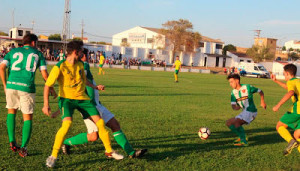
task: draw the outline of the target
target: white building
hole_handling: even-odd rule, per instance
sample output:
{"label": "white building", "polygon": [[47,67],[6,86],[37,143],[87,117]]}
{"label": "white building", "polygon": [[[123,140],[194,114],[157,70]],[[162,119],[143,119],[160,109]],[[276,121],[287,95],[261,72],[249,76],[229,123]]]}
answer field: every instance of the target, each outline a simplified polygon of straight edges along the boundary
{"label": "white building", "polygon": [[234,52],[227,51],[227,56],[231,57],[230,65],[228,66],[233,67],[233,66],[236,67],[238,66],[240,62],[245,62],[252,63],[254,62],[251,57],[247,56],[248,55],[244,53]]}
{"label": "white building", "polygon": [[32,28],[28,28],[14,27],[15,28],[11,28],[9,31],[9,37],[13,39],[21,39],[27,34],[29,34],[33,32],[33,29]]}
{"label": "white building", "polygon": [[286,51],[287,50],[291,49],[289,48],[295,49],[299,49],[300,51],[300,41],[293,40],[289,40],[291,41],[285,42]]}

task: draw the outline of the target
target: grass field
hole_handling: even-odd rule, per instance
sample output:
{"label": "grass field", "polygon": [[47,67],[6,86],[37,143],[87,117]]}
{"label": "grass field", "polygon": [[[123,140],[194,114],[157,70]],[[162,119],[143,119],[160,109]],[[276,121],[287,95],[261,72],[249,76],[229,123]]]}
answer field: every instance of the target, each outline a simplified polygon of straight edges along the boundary
{"label": "grass field", "polygon": [[[287,103],[276,113],[272,112],[272,107],[278,102],[285,92],[284,90],[268,79],[242,78],[242,83],[248,83],[262,89],[265,93],[265,99],[268,106],[267,110],[263,110],[260,106],[259,95],[255,95],[255,100],[258,110],[258,115],[255,121],[245,128],[250,143],[249,147],[235,147],[231,144],[236,138],[225,125],[225,121],[229,118],[237,115],[240,111],[232,111],[230,104],[230,93],[231,89],[224,75],[219,75],[188,73],[179,73],[179,84],[173,83],[173,72],[157,72],[128,70],[106,69],[106,76],[98,76],[96,69],[92,68],[96,82],[106,85],[106,91],[100,93],[100,98],[103,104],[114,113],[127,137],[135,148],[148,148],[149,151],[146,156],[140,159],[131,159],[127,158],[122,161],[109,160],[105,158],[103,146],[100,141],[95,142],[73,148],[70,156],[64,156],[61,152],[55,169],[66,170],[201,170],[300,170],[300,155],[296,149],[287,158],[281,154],[287,144],[276,132],[275,127],[276,123],[292,102]],[[37,76],[36,110],[34,114],[33,131],[28,150],[31,155],[22,159],[18,154],[10,152],[6,130],[6,120],[5,97],[1,86],[0,99],[1,110],[0,121],[0,170],[46,170],[45,161],[50,154],[56,132],[61,127],[61,118],[51,119],[44,115],[41,110],[43,103],[43,82],[38,71]],[[75,112],[72,128],[66,137],[87,131],[78,112]],[[211,128],[212,136],[206,141],[200,139],[196,133],[202,125]],[[18,113],[16,130],[17,140],[20,144],[21,138],[22,122],[20,113]],[[126,153],[119,147],[111,136],[114,149],[124,154]],[[58,108],[56,100],[51,100],[52,111]]]}

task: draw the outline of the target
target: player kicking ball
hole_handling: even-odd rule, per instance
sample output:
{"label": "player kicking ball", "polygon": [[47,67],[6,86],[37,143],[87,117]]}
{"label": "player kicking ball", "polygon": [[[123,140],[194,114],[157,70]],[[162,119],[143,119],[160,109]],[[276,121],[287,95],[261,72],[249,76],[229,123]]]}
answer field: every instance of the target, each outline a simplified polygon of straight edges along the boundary
{"label": "player kicking ball", "polygon": [[[108,127],[112,130],[114,138],[116,141],[128,155],[131,158],[138,158],[143,156],[147,151],[147,149],[135,150],[134,150],[121,129],[120,126],[119,122],[115,119],[114,114],[113,114],[99,102],[99,92],[90,87],[86,87],[87,93],[90,98],[92,103],[95,104],[96,107],[104,121],[107,127]],[[96,141],[98,138],[98,129],[96,125],[92,120],[88,118],[89,119],[84,119],[84,123],[86,124],[87,129],[87,133],[81,133],[73,137],[66,139],[63,144],[62,149],[63,153],[65,154],[69,154],[71,146],[74,145],[84,144],[92,141]],[[96,85],[92,74],[90,70],[90,67],[86,57],[87,55],[87,48],[86,50],[85,48],[83,57],[81,59],[84,63],[84,68],[86,76],[86,77],[89,81],[95,85]],[[59,111],[58,111],[54,113],[52,117],[56,117],[59,113]]]}
{"label": "player kicking ball", "polygon": [[242,109],[242,112],[237,116],[226,121],[226,125],[230,128],[231,131],[238,135],[238,139],[234,141],[234,145],[237,146],[248,146],[248,144],[245,133],[244,129],[241,125],[248,124],[249,124],[256,118],[257,114],[257,109],[254,103],[253,96],[254,93],[259,93],[261,98],[261,108],[262,106],[265,110],[266,109],[266,105],[264,99],[264,95],[263,91],[248,84],[240,84],[240,76],[237,74],[232,74],[227,77],[227,81],[228,80],[230,85],[233,89],[231,93],[231,103],[232,109],[237,110]]}
{"label": "player kicking ball", "polygon": [[[4,58],[0,66],[0,74],[4,89],[7,103],[6,108],[8,109],[7,122],[7,127],[10,147],[13,152],[19,152],[20,157],[25,157],[28,155],[27,148],[31,135],[32,129],[32,122],[35,103],[35,94],[36,90],[35,85],[35,74],[38,67],[45,81],[46,79],[47,81],[48,75],[45,59],[41,52],[36,49],[36,44],[38,40],[37,36],[33,34],[28,34],[23,37],[23,42],[24,46],[22,47],[12,49]],[[17,145],[15,135],[15,119],[18,108],[23,114],[23,120],[24,122],[22,132],[22,141],[21,148]],[[6,68],[8,68],[8,80],[6,80]],[[50,91],[55,94],[56,94],[53,88]]]}
{"label": "player kicking ball", "polygon": [[[288,91],[280,101],[279,101],[277,105],[273,107],[273,112],[277,112],[282,105],[291,98],[293,105],[281,118],[276,127],[277,131],[282,138],[288,142],[288,144],[285,150],[284,151],[284,155],[286,156],[292,152],[293,148],[298,148],[299,153],[300,151],[299,143],[300,141],[300,103],[298,99],[299,98],[300,90],[300,80],[296,78],[295,77],[295,76],[297,72],[297,67],[293,64],[289,64],[284,66],[284,72],[285,80],[287,81],[286,84],[283,83],[277,80],[275,75],[271,75],[272,80]],[[294,130],[294,135],[293,137],[287,129],[289,127]]]}
{"label": "player kicking ball", "polygon": [[51,156],[48,157],[46,161],[46,166],[50,167],[54,167],[58,157],[58,153],[63,143],[64,139],[70,128],[72,121],[72,116],[75,109],[81,112],[84,119],[91,118],[96,124],[98,130],[99,136],[104,145],[105,149],[105,156],[118,159],[123,159],[123,156],[116,153],[112,149],[110,140],[108,132],[105,128],[105,124],[103,119],[100,116],[94,104],[92,104],[89,97],[85,92],[86,85],[98,90],[102,90],[104,86],[95,86],[87,80],[85,75],[83,62],[80,61],[80,56],[83,55],[83,41],[72,41],[67,44],[67,50],[68,54],[66,59],[59,62],[54,66],[45,84],[44,91],[44,106],[42,110],[44,114],[49,116],[51,113],[48,96],[49,96],[49,88],[53,86],[57,80],[59,87],[59,107],[62,114],[62,126],[58,131],[56,135]]}

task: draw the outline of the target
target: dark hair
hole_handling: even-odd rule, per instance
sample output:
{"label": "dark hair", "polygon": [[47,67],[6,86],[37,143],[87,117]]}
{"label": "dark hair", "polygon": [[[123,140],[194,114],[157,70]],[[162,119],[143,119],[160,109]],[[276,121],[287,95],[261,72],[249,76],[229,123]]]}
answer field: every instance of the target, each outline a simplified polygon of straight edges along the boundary
{"label": "dark hair", "polygon": [[73,51],[78,51],[76,52],[83,50],[82,47],[83,47],[83,43],[82,41],[74,40],[72,41],[67,44],[67,52],[69,55],[72,54]]}
{"label": "dark hair", "polygon": [[293,64],[288,64],[284,66],[284,71],[287,72],[293,76],[295,76],[297,72],[297,67]]}
{"label": "dark hair", "polygon": [[87,56],[86,57],[88,56],[88,50],[89,49],[85,48],[84,47],[83,54]]}
{"label": "dark hair", "polygon": [[229,76],[228,74],[227,80],[232,79],[230,78],[237,79],[240,81],[240,77],[239,74],[230,74]]}
{"label": "dark hair", "polygon": [[38,37],[34,34],[28,33],[30,34],[26,34],[23,38],[23,43],[24,45],[29,44],[31,44],[32,41],[36,42],[38,39]]}

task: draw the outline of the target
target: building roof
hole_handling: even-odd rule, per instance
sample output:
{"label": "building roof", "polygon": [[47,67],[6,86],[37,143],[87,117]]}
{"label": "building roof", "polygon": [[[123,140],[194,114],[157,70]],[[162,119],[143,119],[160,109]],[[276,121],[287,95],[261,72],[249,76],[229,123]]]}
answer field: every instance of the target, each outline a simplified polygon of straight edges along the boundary
{"label": "building roof", "polygon": [[231,53],[239,57],[244,58],[253,58],[249,56],[245,53],[238,52],[228,51]]}
{"label": "building roof", "polygon": [[[216,39],[210,38],[206,36],[201,35],[201,39],[202,37],[201,41],[206,42],[223,43],[221,44],[225,43],[220,40],[221,39]],[[140,26],[143,28],[157,33],[161,34],[160,30],[162,30],[158,28],[144,27]]]}
{"label": "building roof", "polygon": [[204,53],[209,57],[221,57],[225,58],[223,57],[228,58],[232,58],[229,56],[220,54],[216,54]]}

